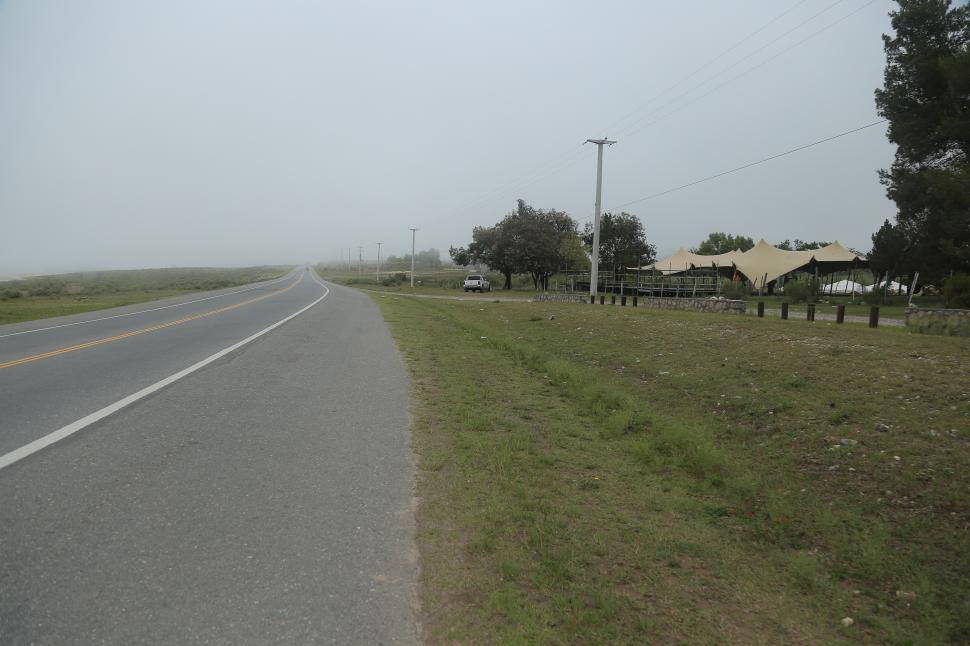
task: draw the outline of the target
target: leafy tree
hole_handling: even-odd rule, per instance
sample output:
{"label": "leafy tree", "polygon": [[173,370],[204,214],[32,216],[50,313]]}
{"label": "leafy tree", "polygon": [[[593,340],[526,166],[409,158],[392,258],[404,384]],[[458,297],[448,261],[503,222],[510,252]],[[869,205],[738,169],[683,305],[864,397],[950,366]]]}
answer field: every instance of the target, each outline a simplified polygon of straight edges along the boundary
{"label": "leafy tree", "polygon": [[[614,273],[625,267],[651,263],[655,258],[655,247],[647,242],[642,223],[637,216],[624,212],[617,214],[607,212],[601,216],[599,258],[601,266],[611,267]],[[591,251],[593,242],[593,223],[587,223],[582,238],[585,245]]]}
{"label": "leafy tree", "polygon": [[[437,268],[441,266],[442,262],[440,256],[440,252],[436,249],[432,248],[427,250],[417,252],[415,255],[415,266],[423,268]],[[409,266],[411,262],[411,254],[407,254],[399,261]]]}
{"label": "leafy tree", "polygon": [[513,227],[507,222],[511,216],[507,216],[503,221],[491,227],[474,227],[473,232],[473,241],[468,245],[467,254],[472,263],[482,263],[494,270],[499,271],[504,277],[504,289],[511,289],[511,276],[520,270],[521,265],[515,256]]}
{"label": "leafy tree", "polygon": [[880,171],[880,178],[898,209],[895,226],[905,241],[906,260],[931,281],[936,282],[954,270],[970,270],[970,103],[970,7],[965,5],[953,8],[949,0],[899,0],[899,9],[890,13],[895,36],[883,35],[887,62],[884,73],[884,87],[875,91],[878,112],[889,121],[888,138],[898,146],[891,169]]}
{"label": "leafy tree", "polygon": [[504,288],[510,290],[512,274],[526,272],[530,274],[537,289],[547,289],[550,276],[561,267],[581,262],[576,253],[578,236],[576,222],[562,211],[537,209],[519,199],[516,210],[491,227],[476,227],[473,231],[473,241],[466,247],[452,247],[449,251],[454,263],[464,266],[473,263],[482,263],[501,273],[505,277]]}
{"label": "leafy tree", "polygon": [[458,266],[465,267],[472,264],[473,260],[467,248],[463,247],[452,247],[449,248],[449,254],[454,264]]}
{"label": "leafy tree", "polygon": [[881,280],[888,273],[887,285],[901,272],[908,272],[910,268],[906,261],[909,255],[906,235],[901,228],[886,220],[882,226],[872,237],[873,248],[867,255],[872,270],[877,282]]}
{"label": "leafy tree", "polygon": [[553,209],[549,210],[536,209],[520,199],[515,212],[503,220],[503,225],[513,233],[514,255],[519,267],[530,274],[536,289],[544,290],[548,289],[549,277],[563,265],[562,247],[564,241],[577,235],[577,226],[574,220],[564,212]]}
{"label": "leafy tree", "polygon": [[559,249],[560,265],[560,270],[589,270],[591,262],[581,239],[577,232],[574,231],[562,236]]}
{"label": "leafy tree", "polygon": [[780,243],[775,245],[776,248],[784,250],[792,251],[813,250],[822,248],[831,244],[831,242],[825,241],[803,241],[796,238],[793,242],[787,239]]}
{"label": "leafy tree", "polygon": [[736,250],[746,251],[754,247],[755,244],[752,238],[740,235],[734,235],[721,232],[714,232],[709,234],[708,238],[700,243],[697,248],[691,250],[690,252],[705,255],[716,255]]}

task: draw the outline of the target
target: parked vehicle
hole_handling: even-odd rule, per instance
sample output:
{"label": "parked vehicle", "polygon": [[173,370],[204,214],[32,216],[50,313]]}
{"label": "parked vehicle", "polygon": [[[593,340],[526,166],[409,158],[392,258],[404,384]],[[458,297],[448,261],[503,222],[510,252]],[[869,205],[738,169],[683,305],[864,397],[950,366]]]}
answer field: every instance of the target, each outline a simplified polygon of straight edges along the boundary
{"label": "parked vehicle", "polygon": [[491,290],[490,283],[483,275],[468,275],[464,281],[464,292],[473,291],[486,292]]}

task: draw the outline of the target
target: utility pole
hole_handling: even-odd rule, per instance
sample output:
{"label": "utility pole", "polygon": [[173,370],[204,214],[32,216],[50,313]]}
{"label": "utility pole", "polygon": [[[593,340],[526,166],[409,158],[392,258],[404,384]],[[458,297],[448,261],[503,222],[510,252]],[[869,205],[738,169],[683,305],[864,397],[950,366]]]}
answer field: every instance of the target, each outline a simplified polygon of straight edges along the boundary
{"label": "utility pole", "polygon": [[381,261],[381,248],[382,242],[377,242],[378,251],[377,258],[377,279],[380,283],[381,273],[380,275]]}
{"label": "utility pole", "polygon": [[352,268],[352,248],[348,248],[348,257],[347,255],[348,270],[349,272]]}
{"label": "utility pole", "polygon": [[415,256],[415,236],[418,229],[413,227],[409,229],[412,231],[412,238],[411,271],[410,286],[413,290],[414,284],[414,278]]}
{"label": "utility pole", "polygon": [[358,277],[362,277],[362,251],[363,247],[359,245],[358,250],[359,250],[358,261]]}
{"label": "utility pole", "polygon": [[617,142],[604,138],[602,139],[587,139],[587,142],[597,144],[598,148],[597,176],[595,205],[591,271],[590,292],[591,299],[595,299],[598,283],[599,242],[600,232],[601,202],[602,176],[603,145],[611,145]]}

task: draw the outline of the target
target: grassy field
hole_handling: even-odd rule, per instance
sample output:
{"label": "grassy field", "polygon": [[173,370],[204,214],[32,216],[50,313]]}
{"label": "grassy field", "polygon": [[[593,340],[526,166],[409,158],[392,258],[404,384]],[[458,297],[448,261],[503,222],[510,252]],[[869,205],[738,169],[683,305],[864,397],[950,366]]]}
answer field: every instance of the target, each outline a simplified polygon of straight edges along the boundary
{"label": "grassy field", "polygon": [[419,539],[423,620],[430,641],[472,643],[966,643],[970,637],[970,345],[963,339],[913,335],[901,330],[598,306],[446,301],[374,294],[413,372],[413,445],[419,457]]}
{"label": "grassy field", "polygon": [[106,271],[44,276],[14,281],[0,282],[0,324],[5,324],[85,312],[139,303],[193,292],[227,288],[282,277],[291,267],[274,267],[238,268],[190,268]]}

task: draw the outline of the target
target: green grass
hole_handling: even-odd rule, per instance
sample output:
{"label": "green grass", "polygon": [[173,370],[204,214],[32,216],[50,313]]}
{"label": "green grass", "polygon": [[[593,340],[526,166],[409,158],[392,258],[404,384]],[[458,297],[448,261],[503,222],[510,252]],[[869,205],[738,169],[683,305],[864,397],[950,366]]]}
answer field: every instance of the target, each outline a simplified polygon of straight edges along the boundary
{"label": "green grass", "polygon": [[104,271],[44,276],[14,281],[0,282],[0,325],[79,313],[145,302],[188,293],[232,287],[282,277],[291,267],[272,267],[238,268],[190,268]]}
{"label": "green grass", "polygon": [[[970,640],[970,391],[970,347],[966,340],[912,335],[904,331],[598,306],[440,301],[374,293],[413,373],[413,445],[419,457],[419,539],[423,620],[431,641],[486,643],[944,643]],[[856,621],[849,629],[839,623],[847,615]]]}

